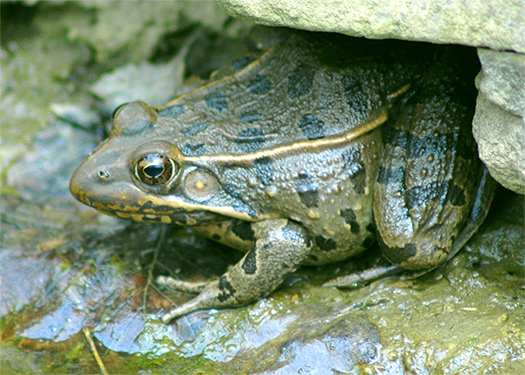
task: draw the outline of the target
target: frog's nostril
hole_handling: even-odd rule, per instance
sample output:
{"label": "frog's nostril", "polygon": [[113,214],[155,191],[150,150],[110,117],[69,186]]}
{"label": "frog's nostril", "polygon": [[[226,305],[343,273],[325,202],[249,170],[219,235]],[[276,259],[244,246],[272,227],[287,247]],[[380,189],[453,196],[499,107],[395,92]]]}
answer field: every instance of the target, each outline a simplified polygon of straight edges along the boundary
{"label": "frog's nostril", "polygon": [[100,180],[104,181],[109,179],[110,175],[109,171],[108,170],[104,168],[100,168],[97,172],[97,176]]}

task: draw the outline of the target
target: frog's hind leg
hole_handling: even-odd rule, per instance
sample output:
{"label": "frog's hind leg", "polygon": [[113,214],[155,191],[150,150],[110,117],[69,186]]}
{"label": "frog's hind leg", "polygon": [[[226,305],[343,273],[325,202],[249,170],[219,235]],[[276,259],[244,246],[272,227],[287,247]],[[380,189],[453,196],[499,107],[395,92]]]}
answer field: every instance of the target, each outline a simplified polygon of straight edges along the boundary
{"label": "frog's hind leg", "polygon": [[[468,241],[484,221],[488,213],[494,194],[497,185],[485,167],[481,177],[478,190],[467,222],[453,243],[447,258],[445,262],[454,257],[457,253]],[[407,274],[407,270],[401,267],[393,265],[368,269],[364,271],[340,277],[329,281],[323,286],[343,288],[354,288],[359,287],[375,280],[404,273],[403,277],[411,279],[419,277],[431,271],[440,265],[438,264],[431,268],[425,269],[421,271],[414,271]]]}
{"label": "frog's hind leg", "polygon": [[[386,139],[384,152],[374,191],[374,213],[380,245],[386,257],[393,264],[409,270],[424,270],[434,268],[454,255],[480,224],[481,201],[490,203],[491,198],[482,195],[478,198],[476,185],[483,179],[483,167],[477,156],[476,145],[472,136],[471,127],[476,92],[471,81],[465,78],[459,67],[440,62],[431,69],[417,94],[410,98],[393,122],[390,133]],[[471,211],[477,211],[471,227],[465,224],[472,218]]]}
{"label": "frog's hind leg", "polygon": [[282,281],[286,275],[296,270],[311,253],[313,245],[306,230],[298,223],[285,219],[275,219],[252,223],[255,239],[255,243],[252,249],[233,267],[219,279],[204,283],[190,283],[160,276],[157,280],[159,284],[179,290],[198,294],[194,299],[170,310],[161,319],[166,323],[175,318],[200,309],[237,307],[242,306],[265,296],[275,289]]}
{"label": "frog's hind leg", "polygon": [[497,187],[497,183],[490,175],[488,169],[484,167],[481,176],[479,186],[470,215],[464,227],[455,240],[446,260],[447,261],[455,256],[460,249],[464,246],[485,220],[492,202]]}

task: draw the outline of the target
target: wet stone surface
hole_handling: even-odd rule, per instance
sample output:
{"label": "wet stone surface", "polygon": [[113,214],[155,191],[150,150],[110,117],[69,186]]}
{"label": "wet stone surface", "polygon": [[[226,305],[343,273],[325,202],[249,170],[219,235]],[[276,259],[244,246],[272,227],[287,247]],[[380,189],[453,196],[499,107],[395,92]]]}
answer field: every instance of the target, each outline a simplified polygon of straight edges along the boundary
{"label": "wet stone surface", "polygon": [[[0,364],[3,373],[100,373],[87,337],[92,338],[108,373],[159,373],[202,374],[225,373],[244,374],[333,373],[402,374],[409,373],[516,374],[525,373],[524,250],[524,198],[500,188],[487,221],[462,251],[446,265],[416,280],[396,276],[353,290],[339,290],[319,286],[330,279],[384,263],[376,250],[338,264],[321,267],[303,267],[271,296],[238,310],[198,311],[165,326],[158,317],[172,305],[188,300],[191,296],[158,288],[153,281],[160,274],[196,281],[216,277],[241,258],[241,254],[206,240],[183,228],[125,222],[105,216],[73,200],[66,187],[74,169],[102,138],[109,114],[90,92],[103,74],[125,63],[111,57],[119,48],[132,49],[134,45],[124,43],[125,35],[117,36],[121,47],[96,45],[111,42],[111,38],[88,39],[91,16],[98,15],[98,22],[123,15],[115,4],[84,9],[84,1],[61,6],[43,2],[35,6],[2,3],[2,91],[1,101],[3,142],[0,157],[2,169],[1,211]],[[181,24],[165,26],[164,31],[180,30],[179,41],[198,31],[197,45],[211,45],[218,32],[232,34],[244,26],[234,23],[213,23],[209,17],[206,28]],[[155,65],[152,52],[134,51],[133,60]],[[154,2],[141,10],[133,9],[135,15],[158,12],[164,2]],[[64,32],[64,24],[78,27],[77,38]],[[219,21],[225,16],[208,10]],[[167,43],[161,36],[150,43]],[[66,57],[56,57],[56,46]],[[54,26],[45,20],[54,15]],[[129,30],[128,41],[135,37]]]}

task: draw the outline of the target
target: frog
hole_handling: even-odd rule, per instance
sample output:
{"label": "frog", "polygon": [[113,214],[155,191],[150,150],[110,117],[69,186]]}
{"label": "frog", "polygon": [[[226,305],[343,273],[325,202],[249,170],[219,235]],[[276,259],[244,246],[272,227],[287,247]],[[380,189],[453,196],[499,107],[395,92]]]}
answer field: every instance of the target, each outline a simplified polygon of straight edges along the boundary
{"label": "frog", "polygon": [[191,282],[160,275],[156,281],[162,286],[195,294],[194,298],[162,314],[165,323],[197,310],[241,307],[267,296],[302,265],[321,265],[339,262],[364,251],[377,242],[394,269],[421,271],[434,269],[455,255],[484,220],[493,195],[491,180],[479,159],[471,131],[476,92],[473,83],[472,57],[458,47],[396,41],[376,41],[331,34],[286,30],[259,55],[234,64],[228,74],[216,75],[209,82],[161,106],[152,106],[140,101],[125,103],[113,111],[111,133],[76,170],[70,181],[70,191],[78,200],[102,212],[123,219],[185,226],[211,239],[245,253],[244,257],[219,278],[201,282]]}

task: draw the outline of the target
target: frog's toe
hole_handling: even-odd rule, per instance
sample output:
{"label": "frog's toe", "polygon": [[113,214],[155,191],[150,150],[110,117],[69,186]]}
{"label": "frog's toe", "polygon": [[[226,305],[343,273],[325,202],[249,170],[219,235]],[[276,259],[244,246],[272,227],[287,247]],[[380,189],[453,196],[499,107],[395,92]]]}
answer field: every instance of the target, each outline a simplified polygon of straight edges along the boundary
{"label": "frog's toe", "polygon": [[389,277],[397,274],[403,271],[403,269],[397,266],[389,265],[391,266],[378,267],[370,269],[360,272],[347,275],[330,280],[322,285],[326,287],[349,288],[358,288],[378,279]]}
{"label": "frog's toe", "polygon": [[159,276],[156,281],[160,285],[179,291],[187,293],[198,294],[203,290],[209,285],[211,281],[203,282],[193,282],[178,280],[171,277],[163,276]]}
{"label": "frog's toe", "polygon": [[205,309],[211,308],[215,306],[216,295],[214,293],[203,291],[195,298],[181,305],[171,309],[165,314],[161,317],[162,321],[166,324],[174,319],[195,311]]}

